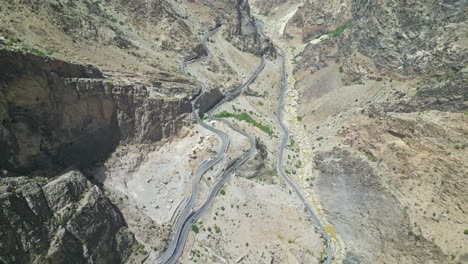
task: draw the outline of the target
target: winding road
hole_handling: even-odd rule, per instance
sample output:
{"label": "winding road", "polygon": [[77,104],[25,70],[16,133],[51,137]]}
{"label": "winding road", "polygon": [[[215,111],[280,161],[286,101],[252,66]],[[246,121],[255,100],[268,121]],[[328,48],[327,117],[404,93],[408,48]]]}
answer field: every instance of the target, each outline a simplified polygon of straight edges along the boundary
{"label": "winding road", "polygon": [[285,55],[283,50],[280,47],[281,53],[281,58],[282,62],[281,71],[280,94],[277,106],[276,113],[276,118],[279,125],[282,131],[282,139],[278,150],[277,169],[278,173],[285,181],[290,188],[295,192],[298,197],[302,202],[312,218],[320,228],[323,235],[327,242],[327,259],[323,263],[328,264],[332,262],[333,256],[333,250],[330,235],[326,231],[323,225],[314,210],[310,203],[307,201],[306,197],[284,172],[282,167],[283,165],[284,151],[289,141],[290,133],[288,129],[282,120],[281,115],[282,110],[284,105],[284,101],[285,95],[287,88],[287,77],[285,67]]}
{"label": "winding road", "polygon": [[[189,221],[191,215],[193,215],[193,208],[197,200],[199,192],[199,184],[202,177],[205,173],[219,162],[226,154],[230,141],[229,136],[223,131],[215,128],[203,122],[198,113],[198,109],[196,107],[198,100],[205,94],[206,88],[206,84],[202,82],[199,82],[200,87],[200,91],[196,97],[191,101],[192,109],[192,113],[197,123],[206,129],[216,134],[221,139],[221,146],[215,157],[208,161],[205,160],[196,171],[192,186],[192,190],[190,198],[181,211],[172,229],[173,231],[171,239],[166,250],[158,261],[160,263],[175,263],[178,258],[174,258],[178,251],[183,250],[183,244],[181,247],[181,236],[186,236],[183,233],[184,227]],[[209,37],[220,29],[220,25],[206,32],[202,40],[203,45],[207,51],[207,55],[203,57],[183,63],[181,67],[181,72],[188,76],[189,76],[186,70],[187,65],[196,62],[211,58],[211,52],[206,47],[206,42]],[[185,244],[185,238],[183,242]]]}
{"label": "winding road", "polygon": [[[222,175],[218,177],[211,189],[208,198],[200,208],[195,211],[193,209],[198,196],[200,180],[205,173],[222,159],[225,155],[229,146],[230,138],[226,133],[207,124],[200,118],[196,105],[198,100],[205,94],[206,88],[206,84],[202,82],[199,83],[200,87],[200,92],[192,101],[192,113],[198,124],[218,135],[221,140],[222,145],[215,158],[208,161],[205,160],[200,166],[196,172],[192,187],[192,192],[191,196],[179,215],[177,220],[173,228],[173,232],[171,240],[166,250],[160,258],[159,263],[176,263],[182,254],[186,240],[191,229],[191,225],[197,221],[211,206],[216,196],[225,182],[229,180],[235,170],[256,153],[256,142],[254,137],[244,131],[239,129],[230,122],[226,120],[212,117],[212,112],[217,108],[234,97],[240,94],[242,90],[252,83],[258,75],[263,70],[265,63],[263,55],[260,61],[254,70],[240,86],[226,94],[219,103],[207,112],[209,119],[225,122],[230,128],[248,138],[250,145],[250,149],[229,165]],[[188,64],[211,58],[212,54],[206,46],[207,39],[213,34],[218,31],[220,26],[207,32],[202,39],[202,43],[206,50],[208,55],[198,59],[182,63],[181,71],[188,76],[186,69]]]}
{"label": "winding road", "polygon": [[[258,65],[240,86],[229,92],[211,109],[207,113],[209,119],[223,122],[233,130],[248,138],[250,145],[249,150],[245,152],[238,158],[229,164],[228,168],[218,176],[210,191],[209,196],[199,209],[193,210],[198,197],[200,180],[206,172],[223,159],[226,155],[230,142],[229,136],[224,132],[206,123],[200,118],[197,103],[200,98],[204,96],[206,89],[206,84],[199,81],[200,89],[199,94],[191,101],[192,107],[192,113],[197,123],[206,129],[216,134],[221,140],[221,146],[215,157],[208,161],[206,160],[200,165],[193,180],[191,196],[183,206],[173,227],[173,231],[171,239],[166,250],[158,261],[158,263],[172,264],[177,262],[183,252],[186,241],[192,225],[211,207],[216,196],[225,182],[229,180],[235,170],[256,153],[256,142],[254,137],[244,131],[239,129],[227,120],[213,117],[212,114],[214,110],[234,97],[239,95],[243,89],[252,83],[265,66],[265,59],[263,55]],[[283,171],[283,161],[284,151],[289,140],[290,134],[289,130],[283,122],[281,116],[287,85],[287,77],[285,69],[285,56],[284,52],[281,48],[281,61],[282,65],[281,70],[280,95],[277,106],[276,113],[276,119],[282,131],[282,138],[278,149],[277,170],[279,175],[283,178],[286,183],[297,195],[313,219],[320,228],[327,243],[327,258],[323,263],[330,264],[333,258],[333,249],[331,243],[331,239],[314,210],[304,195]],[[181,72],[188,76],[186,68],[189,64],[204,60],[211,59],[212,55],[206,45],[208,38],[219,30],[221,26],[218,26],[205,33],[202,43],[207,52],[206,56],[183,63],[181,67]],[[265,37],[263,30],[263,22],[259,20],[254,21],[260,34]]]}

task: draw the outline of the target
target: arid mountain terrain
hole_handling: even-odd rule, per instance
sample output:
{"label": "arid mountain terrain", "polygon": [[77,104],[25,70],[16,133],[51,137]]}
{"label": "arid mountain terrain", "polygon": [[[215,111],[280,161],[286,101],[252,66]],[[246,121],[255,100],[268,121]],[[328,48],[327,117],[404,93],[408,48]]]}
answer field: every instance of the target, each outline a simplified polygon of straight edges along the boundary
{"label": "arid mountain terrain", "polygon": [[0,2],[0,263],[382,263],[468,263],[468,2],[464,0],[443,1],[351,0],[78,0],[5,0]]}

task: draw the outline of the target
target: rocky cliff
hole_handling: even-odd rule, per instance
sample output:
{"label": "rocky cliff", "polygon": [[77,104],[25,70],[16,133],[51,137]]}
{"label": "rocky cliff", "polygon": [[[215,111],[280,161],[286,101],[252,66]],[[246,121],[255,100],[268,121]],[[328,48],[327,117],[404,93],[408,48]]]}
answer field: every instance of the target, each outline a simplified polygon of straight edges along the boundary
{"label": "rocky cliff", "polygon": [[344,243],[343,263],[462,263],[467,260],[464,231],[467,222],[465,201],[467,164],[466,153],[467,72],[465,63],[468,54],[466,1],[305,1],[287,25],[285,35],[290,34],[290,45],[296,45],[293,40],[301,38],[305,50],[292,55],[296,87],[299,91],[299,112],[314,147],[317,182],[311,188],[322,204],[326,218]]}
{"label": "rocky cliff", "polygon": [[93,67],[67,63],[63,61],[47,59],[39,56],[0,50],[1,122],[1,167],[15,175],[34,172],[52,175],[60,170],[73,165],[84,166],[103,158],[113,150],[121,140],[124,143],[144,143],[153,142],[176,133],[186,124],[183,120],[191,110],[189,100],[196,88],[183,80],[171,80],[169,76],[152,83],[128,84],[117,79],[105,79],[100,71]]}
{"label": "rocky cliff", "polygon": [[[98,182],[90,169],[108,158],[119,145],[149,145],[166,138],[177,137],[184,127],[192,126],[190,98],[199,91],[193,82],[179,75],[179,65],[183,60],[201,55],[204,51],[188,26],[167,1],[5,1],[0,6],[0,177],[0,235],[0,263],[139,263],[146,257],[150,248],[144,246],[151,233],[130,218],[130,225],[116,206],[121,200],[108,200],[112,195]],[[132,206],[134,212],[129,215],[142,214]]]}
{"label": "rocky cliff", "polygon": [[237,47],[242,51],[246,51],[258,55],[263,54],[267,54],[276,58],[276,51],[273,46],[273,45],[268,37],[261,34],[256,26],[255,19],[251,13],[251,9],[249,1],[237,0],[235,1],[209,1],[208,5],[215,11],[217,16],[215,20],[217,23],[225,25],[226,29],[223,33],[226,39]]}
{"label": "rocky cliff", "polygon": [[93,185],[79,172],[73,171],[60,176],[49,182],[45,178],[35,177],[31,178],[21,177],[1,179],[0,186],[0,261],[4,263],[109,263],[123,262],[129,258],[135,244],[135,239],[129,231],[123,218],[98,187]]}

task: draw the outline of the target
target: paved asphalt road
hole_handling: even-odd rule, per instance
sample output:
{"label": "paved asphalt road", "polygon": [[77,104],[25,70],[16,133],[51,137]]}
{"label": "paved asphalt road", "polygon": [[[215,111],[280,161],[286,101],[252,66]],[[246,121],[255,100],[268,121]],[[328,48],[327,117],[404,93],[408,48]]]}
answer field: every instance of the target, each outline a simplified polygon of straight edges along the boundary
{"label": "paved asphalt road", "polygon": [[303,203],[305,207],[313,219],[320,228],[327,243],[327,259],[323,263],[327,264],[331,263],[333,256],[333,251],[331,243],[330,235],[326,232],[323,225],[317,216],[313,208],[307,200],[304,195],[290,179],[284,172],[282,167],[283,163],[284,151],[289,141],[290,132],[286,126],[282,121],[281,114],[284,104],[284,100],[285,94],[287,87],[287,77],[285,69],[285,58],[284,51],[280,49],[281,51],[282,66],[281,71],[280,95],[276,111],[276,117],[278,124],[279,124],[283,134],[279,149],[277,164],[277,170],[280,176],[284,179],[287,184],[296,194]]}
{"label": "paved asphalt road", "polygon": [[[198,196],[199,188],[199,183],[202,176],[225,156],[230,141],[229,137],[226,133],[207,124],[200,118],[196,106],[197,101],[205,94],[206,87],[205,83],[200,82],[200,92],[192,101],[192,112],[198,124],[215,133],[220,137],[222,144],[221,148],[216,157],[208,162],[204,161],[198,169],[193,182],[191,197],[182,210],[173,228],[172,238],[166,250],[160,258],[159,263],[176,263],[183,251],[188,234],[191,229],[191,225],[197,221],[211,206],[216,196],[224,183],[229,180],[235,170],[256,153],[256,142],[254,137],[239,129],[227,120],[215,118],[211,116],[212,111],[235,96],[239,95],[241,91],[254,81],[257,76],[263,69],[265,64],[263,56],[256,68],[242,84],[234,90],[227,93],[220,102],[207,113],[209,117],[214,120],[222,121],[235,131],[243,135],[249,139],[250,146],[249,150],[240,157],[231,163],[222,175],[218,177],[211,190],[209,196],[203,205],[197,210],[193,212],[193,208]],[[199,59],[184,63],[181,68],[182,73],[187,74],[185,68],[190,63],[211,58],[212,54],[206,47],[206,41],[211,35],[219,30],[219,27],[207,32],[204,36],[202,42],[209,55]]]}
{"label": "paved asphalt road", "polygon": [[[255,144],[255,138],[236,127],[228,121],[224,119],[213,118],[211,114],[215,109],[235,96],[239,95],[242,90],[255,80],[258,75],[264,68],[264,57],[262,56],[260,63],[244,82],[243,84],[232,91],[228,92],[220,102],[207,113],[210,119],[218,120],[224,122],[232,129],[248,138],[250,143],[250,149],[239,158],[233,161],[222,175],[218,177],[211,190],[209,196],[203,205],[197,210],[193,212],[193,208],[198,196],[199,188],[199,183],[202,176],[225,156],[229,146],[230,138],[226,133],[207,124],[200,118],[196,106],[197,101],[205,94],[206,85],[200,81],[200,92],[192,101],[192,111],[197,123],[201,125],[205,128],[217,134],[221,140],[222,145],[215,158],[203,162],[198,169],[192,187],[192,193],[190,198],[183,208],[173,228],[172,238],[166,250],[160,259],[158,263],[176,263],[183,252],[186,240],[193,224],[210,208],[217,194],[225,182],[230,179],[234,171],[256,153]],[[279,98],[276,113],[276,119],[283,133],[282,141],[279,147],[279,155],[277,163],[277,171],[287,184],[298,196],[315,222],[319,225],[327,242],[327,258],[323,263],[330,264],[333,257],[333,250],[330,241],[330,237],[324,228],[312,207],[302,193],[284,172],[282,168],[284,151],[289,140],[289,131],[282,121],[281,114],[284,102],[285,92],[287,88],[287,78],[285,70],[285,58],[284,53],[281,49],[282,67],[282,74]],[[208,55],[204,57],[184,63],[181,68],[182,72],[187,74],[185,69],[188,64],[211,58],[212,54],[206,47],[206,40],[213,34],[219,30],[219,26],[205,33],[202,42]],[[256,25],[261,35],[265,36],[263,32],[263,22],[258,20]]]}
{"label": "paved asphalt road", "polygon": [[[181,250],[180,241],[179,241],[182,234],[183,228],[189,218],[193,213],[192,211],[198,197],[199,191],[199,184],[202,177],[206,172],[225,157],[230,142],[230,138],[226,133],[207,124],[201,119],[196,108],[196,105],[199,99],[205,94],[206,86],[204,83],[200,82],[200,93],[191,101],[192,107],[192,113],[197,123],[216,134],[221,139],[221,147],[214,158],[208,161],[204,161],[197,170],[192,186],[192,190],[191,195],[188,201],[182,208],[172,229],[173,230],[172,237],[165,252],[163,254],[159,260],[159,263],[172,263],[171,261],[177,251]],[[207,51],[207,56],[194,60],[188,62],[184,62],[181,68],[182,73],[188,76],[186,69],[188,64],[211,58],[211,52],[206,47],[206,42],[209,37],[210,36],[218,31],[220,27],[217,27],[206,32],[202,40],[202,43]]]}

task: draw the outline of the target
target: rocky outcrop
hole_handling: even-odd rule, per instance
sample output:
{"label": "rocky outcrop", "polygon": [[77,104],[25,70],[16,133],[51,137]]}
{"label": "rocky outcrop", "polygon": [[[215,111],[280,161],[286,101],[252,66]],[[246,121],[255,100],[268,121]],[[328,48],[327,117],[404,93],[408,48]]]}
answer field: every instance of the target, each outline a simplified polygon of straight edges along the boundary
{"label": "rocky outcrop", "polygon": [[45,175],[53,175],[61,169],[74,165],[84,166],[100,159],[111,152],[120,141],[127,143],[144,143],[153,142],[177,133],[186,124],[185,117],[191,110],[189,102],[193,87],[184,80],[173,79],[169,76],[162,76],[159,80],[152,83],[144,83],[137,81],[130,83],[117,80],[106,80],[100,71],[93,67],[74,64],[33,55],[2,50],[0,54],[0,147],[0,166],[13,174],[23,174],[35,171]]}
{"label": "rocky outcrop", "polygon": [[42,57],[6,51],[0,51],[0,97],[1,141],[0,167],[15,173],[25,173],[38,169],[50,172],[55,172],[59,169],[74,164],[86,164],[100,158],[114,148],[118,142],[119,136],[116,112],[110,91],[106,91],[104,85],[84,85],[76,88],[68,79],[73,78],[103,78],[102,73],[94,67],[77,65],[55,60],[48,60]]}
{"label": "rocky outcrop", "polygon": [[346,57],[345,64],[349,66],[350,73],[356,71],[356,67],[352,67],[352,58],[349,47],[356,47],[361,54],[371,59],[373,65],[367,66],[367,70],[362,70],[358,75],[365,75],[372,71],[378,71],[382,73],[390,71],[405,76],[420,74],[455,73],[461,70],[466,66],[464,62],[468,59],[468,54],[466,46],[467,37],[467,1],[437,1],[433,0],[404,2],[393,0],[370,1],[364,0],[354,0],[352,6],[353,26],[350,37],[350,41],[345,43],[343,51]]}
{"label": "rocky outcrop", "polygon": [[313,39],[317,38],[338,27],[351,18],[350,5],[350,0],[334,0],[330,1],[316,0],[306,0],[298,9],[291,20],[288,23],[285,30],[286,33],[293,28],[299,28],[302,32],[302,41],[306,43]]}
{"label": "rocky outcrop", "polygon": [[334,152],[322,153],[316,157],[316,164],[320,174],[318,185],[319,195],[329,218],[335,229],[347,243],[347,248],[344,263],[422,263],[426,262],[445,263],[448,259],[437,246],[425,237],[414,232],[408,215],[404,207],[386,187],[384,181],[367,162],[352,156],[348,151],[336,150]]}
{"label": "rocky outcrop", "polygon": [[125,221],[99,188],[93,185],[79,172],[71,171],[47,183],[46,179],[38,177],[33,178],[21,177],[1,179],[0,196],[0,261],[4,263],[116,263],[125,261],[131,254],[132,247],[136,244],[132,234],[127,229]]}
{"label": "rocky outcrop", "polygon": [[217,11],[218,16],[216,19],[217,23],[225,25],[227,29],[223,31],[225,38],[242,51],[250,52],[256,55],[267,54],[273,57],[276,57],[276,52],[269,38],[260,33],[257,28],[254,17],[251,14],[249,1],[237,0],[235,1],[213,1],[208,5]]}

